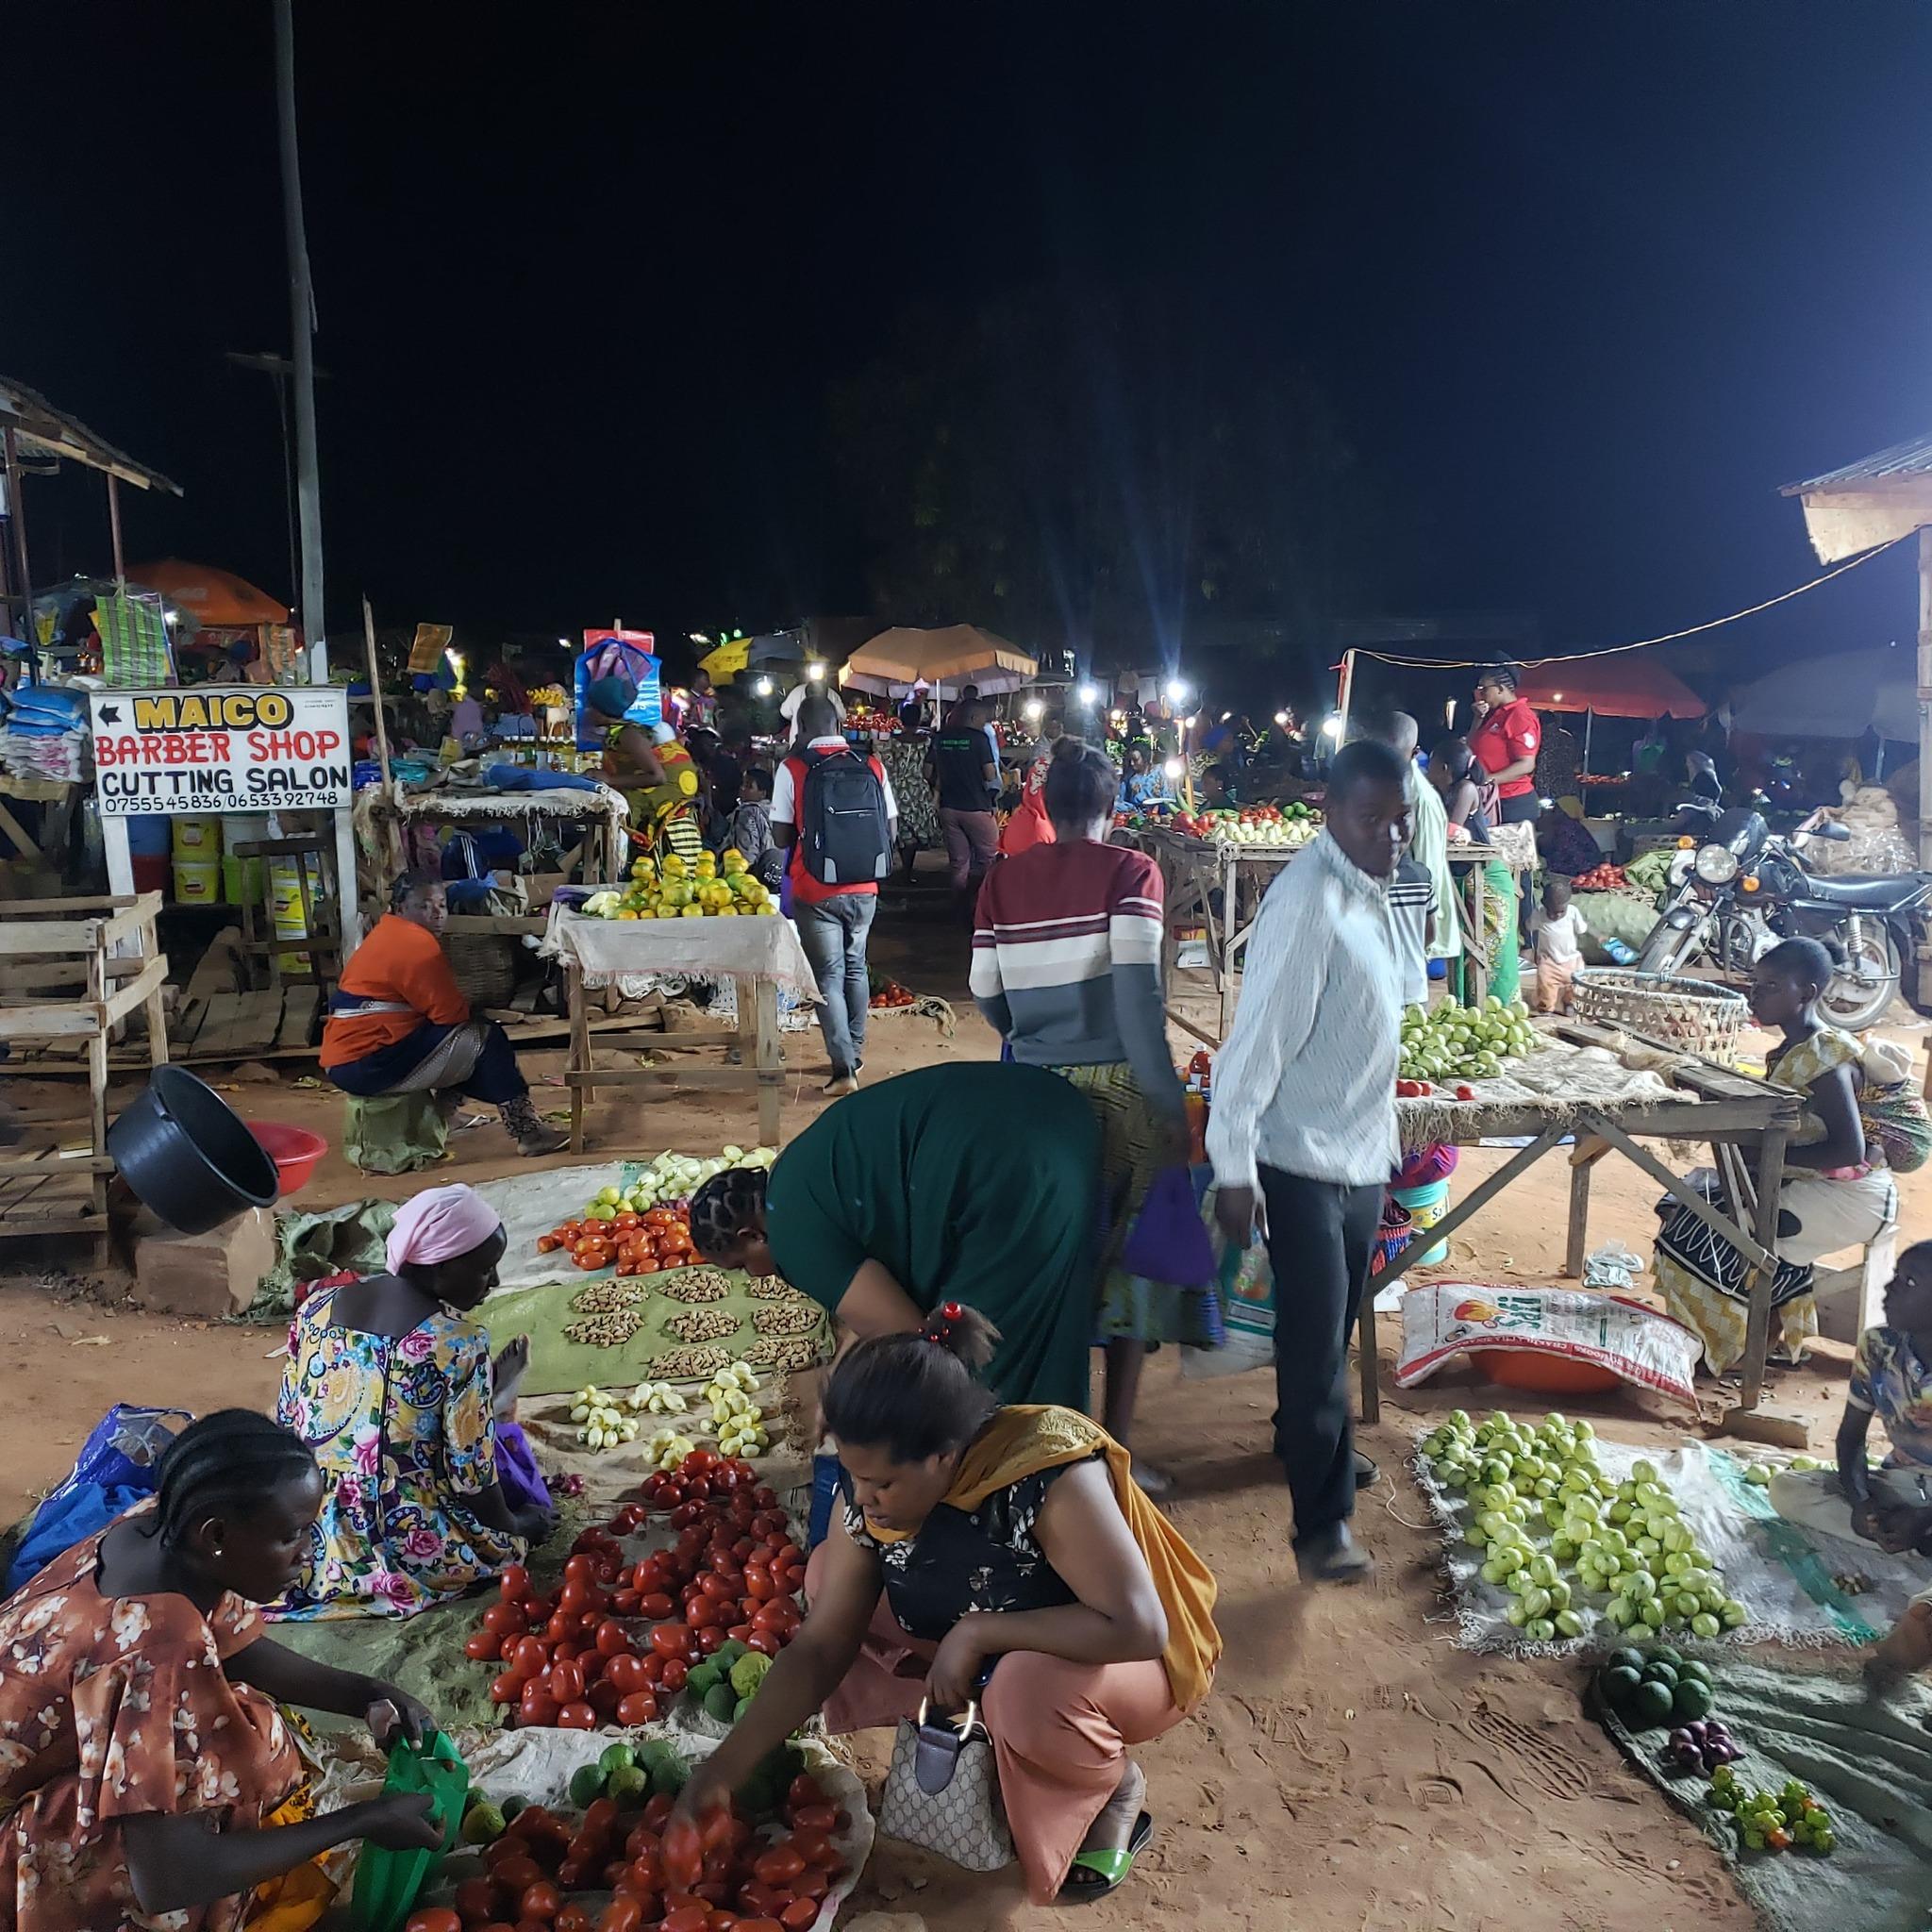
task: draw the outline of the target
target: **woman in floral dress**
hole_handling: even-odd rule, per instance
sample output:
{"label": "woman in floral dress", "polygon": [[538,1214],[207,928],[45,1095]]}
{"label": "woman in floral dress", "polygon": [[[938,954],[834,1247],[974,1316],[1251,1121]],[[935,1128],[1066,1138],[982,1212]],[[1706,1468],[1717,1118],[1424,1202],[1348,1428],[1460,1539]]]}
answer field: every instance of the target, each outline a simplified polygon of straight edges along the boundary
{"label": "woman in floral dress", "polygon": [[417,1738],[435,1727],[425,1709],[389,1685],[297,1657],[266,1638],[255,1606],[278,1594],[296,1567],[322,1496],[321,1477],[308,1450],[263,1415],[225,1409],[188,1426],[158,1464],[158,1496],[56,1559],[0,1610],[0,1924],[22,1932],[227,1932],[242,1924],[258,1888],[325,1902],[329,1885],[305,1868],[336,1846],[362,1839],[400,1851],[438,1842],[424,1796],[391,1796],[295,1824],[277,1820],[307,1776],[277,1703],[365,1717],[381,1743],[401,1728]]}
{"label": "woman in floral dress", "polygon": [[485,1327],[465,1318],[493,1288],[507,1239],[497,1217],[470,1188],[455,1185],[420,1193],[400,1211],[386,1246],[390,1272],[312,1294],[297,1313],[277,1407],[277,1418],[312,1449],[329,1486],[301,1574],[270,1615],[278,1618],[405,1617],[496,1576],[547,1532],[550,1512],[532,1463],[513,1473],[507,1453],[522,1440],[500,1416],[527,1360],[527,1338],[520,1338],[492,1364]]}

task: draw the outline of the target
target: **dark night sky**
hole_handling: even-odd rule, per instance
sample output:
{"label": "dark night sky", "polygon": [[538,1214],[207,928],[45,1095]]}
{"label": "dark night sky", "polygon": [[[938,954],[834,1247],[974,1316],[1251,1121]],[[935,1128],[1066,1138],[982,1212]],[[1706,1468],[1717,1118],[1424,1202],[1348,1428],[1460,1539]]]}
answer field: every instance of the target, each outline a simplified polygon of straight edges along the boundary
{"label": "dark night sky", "polygon": [[[1179,285],[1203,292],[1201,327],[1257,333],[1325,383],[1391,511],[1381,608],[1530,609],[1551,641],[1604,642],[1718,614],[1812,574],[1798,513],[1775,486],[1932,427],[1932,14],[1897,0],[1844,5],[1557,5],[787,7],[383,8],[299,1],[302,137],[319,312],[325,536],[337,623],[365,589],[382,615],[569,630],[616,615],[668,630],[725,621],[755,629],[862,606],[864,558],[823,457],[826,389],[887,345],[903,308],[1044,282],[1080,288]],[[266,0],[153,8],[15,0],[5,39],[16,126],[0,218],[8,285],[0,365],[187,486],[185,503],[134,505],[129,548],[218,560],[288,594],[277,434],[267,379],[227,367],[224,350],[287,347]],[[1840,647],[1905,636],[1913,618],[1909,558],[1898,552],[1776,621],[1730,633],[1740,664],[1764,644]],[[92,561],[93,527],[43,485],[39,572]]]}

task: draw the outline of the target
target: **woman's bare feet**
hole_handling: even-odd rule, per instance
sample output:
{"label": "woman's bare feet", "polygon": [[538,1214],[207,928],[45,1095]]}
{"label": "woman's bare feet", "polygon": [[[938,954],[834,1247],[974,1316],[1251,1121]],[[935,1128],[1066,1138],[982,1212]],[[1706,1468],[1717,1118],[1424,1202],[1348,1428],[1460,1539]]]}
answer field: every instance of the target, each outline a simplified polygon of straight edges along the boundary
{"label": "woman's bare feet", "polygon": [[1095,1820],[1082,1842],[1082,1852],[1126,1850],[1144,1805],[1147,1787],[1144,1774],[1135,1761],[1128,1759],[1112,1798]]}
{"label": "woman's bare feet", "polygon": [[527,1334],[521,1334],[510,1341],[498,1354],[493,1364],[493,1408],[496,1419],[505,1422],[514,1420],[519,1385],[527,1372],[530,1357],[531,1340]]}

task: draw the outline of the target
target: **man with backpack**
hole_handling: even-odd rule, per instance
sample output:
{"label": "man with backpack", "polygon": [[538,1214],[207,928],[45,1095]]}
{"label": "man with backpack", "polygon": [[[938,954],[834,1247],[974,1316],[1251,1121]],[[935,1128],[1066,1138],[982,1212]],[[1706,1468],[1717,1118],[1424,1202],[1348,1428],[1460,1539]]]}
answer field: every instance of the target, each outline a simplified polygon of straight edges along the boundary
{"label": "man with backpack", "polygon": [[830,700],[814,693],[799,708],[792,748],[774,773],[771,812],[772,836],[778,846],[788,847],[791,914],[821,990],[820,1022],[832,1069],[824,1092],[835,1097],[856,1091],[862,1056],[870,997],[866,960],[867,939],[876,907],[878,881],[887,875],[895,849],[897,803],[879,758],[858,753],[845,741]]}

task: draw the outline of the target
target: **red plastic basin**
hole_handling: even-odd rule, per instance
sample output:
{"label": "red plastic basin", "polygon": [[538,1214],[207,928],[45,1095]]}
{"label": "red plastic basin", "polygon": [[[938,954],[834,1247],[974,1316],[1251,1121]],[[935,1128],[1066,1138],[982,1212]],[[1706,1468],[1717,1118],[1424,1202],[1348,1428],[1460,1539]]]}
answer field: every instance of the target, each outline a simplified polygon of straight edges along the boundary
{"label": "red plastic basin", "polygon": [[282,1123],[251,1121],[246,1123],[250,1132],[275,1163],[279,1176],[281,1193],[285,1198],[306,1185],[329,1145],[325,1139],[307,1129]]}

